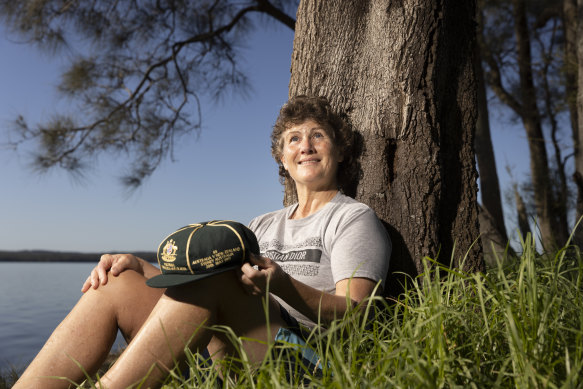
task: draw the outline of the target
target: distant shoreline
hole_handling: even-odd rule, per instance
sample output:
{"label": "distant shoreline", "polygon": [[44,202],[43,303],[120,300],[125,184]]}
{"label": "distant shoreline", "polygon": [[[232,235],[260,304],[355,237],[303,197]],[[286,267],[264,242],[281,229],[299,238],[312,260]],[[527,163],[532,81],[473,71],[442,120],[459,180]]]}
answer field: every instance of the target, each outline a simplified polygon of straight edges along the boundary
{"label": "distant shoreline", "polygon": [[[92,253],[68,252],[41,250],[2,251],[0,249],[0,262],[92,262],[97,263],[103,253]],[[140,251],[131,253],[150,262],[155,262],[157,261],[155,252],[148,252]],[[125,252],[123,251],[114,251],[117,252]]]}

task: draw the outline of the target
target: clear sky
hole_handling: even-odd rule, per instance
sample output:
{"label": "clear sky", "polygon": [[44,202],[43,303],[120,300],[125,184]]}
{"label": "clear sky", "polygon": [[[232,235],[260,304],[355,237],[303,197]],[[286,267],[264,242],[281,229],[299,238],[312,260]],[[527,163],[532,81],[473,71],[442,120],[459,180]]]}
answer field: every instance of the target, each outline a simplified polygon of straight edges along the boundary
{"label": "clear sky", "polygon": [[[115,154],[103,155],[80,183],[66,173],[56,170],[40,176],[29,170],[26,149],[16,152],[0,147],[0,250],[22,250],[41,249],[66,251],[107,252],[146,250],[154,251],[161,240],[169,233],[185,224],[213,219],[232,219],[247,223],[255,216],[281,207],[283,192],[278,180],[277,167],[270,154],[269,135],[279,109],[287,99],[293,32],[283,27],[272,26],[267,29],[258,29],[243,52],[245,60],[242,64],[254,86],[247,99],[236,94],[217,104],[203,100],[203,127],[200,137],[182,138],[175,148],[175,162],[166,161],[138,191],[129,197],[117,179],[124,171],[127,161],[124,156]],[[0,143],[5,141],[9,122],[22,113],[32,124],[50,116],[59,103],[56,89],[62,64],[67,59],[50,57],[28,45],[15,43],[17,38],[0,29],[0,50],[2,54],[0,77]],[[518,177],[528,171],[528,151],[522,129],[509,126],[508,120],[491,114],[498,169],[503,182],[509,181],[504,166],[510,164]],[[507,227],[515,229],[515,221],[509,219]]]}

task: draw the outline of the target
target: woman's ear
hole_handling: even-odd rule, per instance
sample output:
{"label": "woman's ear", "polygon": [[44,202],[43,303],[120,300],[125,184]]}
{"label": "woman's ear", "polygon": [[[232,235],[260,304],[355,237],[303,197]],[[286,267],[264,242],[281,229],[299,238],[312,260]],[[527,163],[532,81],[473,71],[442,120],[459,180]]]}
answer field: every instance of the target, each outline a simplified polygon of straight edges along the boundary
{"label": "woman's ear", "polygon": [[282,165],[286,171],[288,170],[287,163],[286,165],[285,160],[283,156],[283,154],[280,159],[280,161]]}

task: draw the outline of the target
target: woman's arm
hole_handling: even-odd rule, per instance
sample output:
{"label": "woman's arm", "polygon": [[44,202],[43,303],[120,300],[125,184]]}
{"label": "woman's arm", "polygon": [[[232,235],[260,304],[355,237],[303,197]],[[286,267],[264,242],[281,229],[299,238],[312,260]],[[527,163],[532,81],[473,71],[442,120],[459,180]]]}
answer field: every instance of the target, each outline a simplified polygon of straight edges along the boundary
{"label": "woman's arm", "polygon": [[115,276],[126,270],[134,270],[148,279],[156,275],[160,274],[160,270],[150,263],[142,259],[131,254],[105,254],[102,255],[98,264],[91,272],[91,273],[83,285],[81,291],[84,293],[91,288],[96,289],[101,285],[107,284],[108,278],[108,273]]}
{"label": "woman's arm", "polygon": [[[328,323],[343,316],[347,309],[355,306],[361,301],[373,293],[376,283],[366,278],[360,278],[344,279],[336,283],[336,289],[335,294],[326,293],[305,284],[293,278],[283,271],[279,265],[270,259],[265,257],[251,256],[251,264],[245,263],[241,269],[241,281],[248,292],[255,295],[262,295],[268,291],[281,298],[311,320],[315,322]],[[252,265],[257,265],[258,269],[253,268]]]}
{"label": "woman's arm", "polygon": [[335,294],[326,293],[305,284],[297,280],[290,276],[287,276],[288,281],[282,286],[280,293],[274,293],[307,317],[315,323],[329,323],[335,319],[342,318],[347,309],[354,307],[365,298],[370,296],[373,292],[376,284],[371,280],[364,278],[355,278],[342,280],[337,283]]}

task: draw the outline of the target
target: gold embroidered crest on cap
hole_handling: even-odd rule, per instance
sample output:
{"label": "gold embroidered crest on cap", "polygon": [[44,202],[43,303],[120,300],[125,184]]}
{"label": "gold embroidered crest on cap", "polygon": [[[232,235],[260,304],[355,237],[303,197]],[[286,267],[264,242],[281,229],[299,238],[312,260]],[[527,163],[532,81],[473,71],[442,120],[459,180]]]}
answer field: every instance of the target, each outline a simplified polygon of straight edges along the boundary
{"label": "gold embroidered crest on cap", "polygon": [[161,255],[162,259],[166,262],[173,262],[175,261],[177,256],[176,253],[178,249],[178,248],[175,244],[175,240],[171,239],[166,242],[166,244],[163,249]]}

